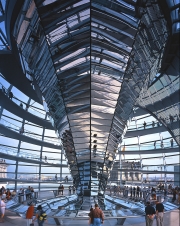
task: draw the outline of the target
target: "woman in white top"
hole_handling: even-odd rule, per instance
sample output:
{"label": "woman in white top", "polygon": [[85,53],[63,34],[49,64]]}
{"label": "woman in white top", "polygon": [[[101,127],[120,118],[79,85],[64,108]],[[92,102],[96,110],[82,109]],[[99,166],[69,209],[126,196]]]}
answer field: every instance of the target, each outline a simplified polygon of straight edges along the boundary
{"label": "woman in white top", "polygon": [[6,205],[3,199],[1,200],[0,201],[1,215],[1,221],[3,222],[4,215],[5,213],[5,209]]}
{"label": "woman in white top", "polygon": [[1,197],[1,199],[5,201],[6,199],[6,191],[4,191]]}

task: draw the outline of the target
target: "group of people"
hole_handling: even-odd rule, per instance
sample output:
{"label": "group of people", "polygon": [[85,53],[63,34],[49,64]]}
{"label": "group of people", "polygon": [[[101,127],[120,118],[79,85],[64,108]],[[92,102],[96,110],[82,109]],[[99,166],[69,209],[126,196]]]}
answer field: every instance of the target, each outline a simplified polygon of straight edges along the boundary
{"label": "group of people", "polygon": [[146,200],[146,199],[149,194],[152,200],[156,200],[157,196],[157,191],[158,193],[160,192],[162,197],[163,195],[165,200],[168,194],[170,194],[174,197],[172,197],[172,202],[179,204],[180,204],[180,188],[178,187],[172,188],[171,184],[170,186],[169,184],[168,188],[165,188],[164,184],[161,183],[157,185],[157,188],[153,187],[144,187],[142,188],[138,186],[129,186],[131,187],[125,186],[119,186],[115,185],[110,187],[110,194],[112,194],[112,193],[117,196],[121,196],[125,198],[135,199],[139,199]]}
{"label": "group of people", "polygon": [[37,220],[38,224],[38,226],[43,226],[44,223],[47,219],[47,215],[45,211],[43,209],[41,205],[40,204],[37,208],[36,214],[34,211],[34,203],[32,202],[28,204],[30,205],[26,213],[26,218],[27,226],[29,226]]}
{"label": "group of people", "polygon": [[12,197],[16,195],[16,192],[15,191],[11,192],[10,189],[5,189],[5,188],[3,185],[0,189],[0,209],[1,215],[0,222],[4,222],[4,218],[6,205],[6,202],[12,198]]}
{"label": "group of people", "polygon": [[0,195],[1,199],[3,199],[5,201],[9,200],[13,197],[11,196],[14,196],[14,191],[11,193],[9,189],[5,189],[3,185],[0,190]]}
{"label": "group of people", "polygon": [[[59,194],[63,195],[64,191],[64,187],[63,184],[60,184],[58,188],[58,194]],[[72,193],[72,191],[74,195],[76,190],[75,186],[71,186],[71,185],[68,187],[69,193],[70,196]]]}
{"label": "group of people", "polygon": [[114,185],[112,190],[112,187],[110,187],[110,193],[112,193],[112,192],[116,195],[121,195],[125,198],[129,198],[127,197],[134,198],[132,197],[137,198],[142,198],[146,199],[145,198],[149,192],[149,189],[145,188],[145,186],[142,190],[139,186],[130,187],[126,186],[122,186],[124,187]]}
{"label": "group of people", "polygon": [[[26,200],[31,199],[34,197],[34,188],[29,186],[28,187],[25,191],[26,199]],[[23,192],[22,192],[24,195],[24,190],[22,188],[21,192],[23,190]]]}
{"label": "group of people", "polygon": [[168,187],[169,192],[171,193],[173,197],[172,198],[172,202],[178,204],[180,204],[180,187],[177,186],[173,188],[171,185],[171,183]]}
{"label": "group of people", "polygon": [[[176,120],[180,120],[179,119],[177,114],[174,116],[170,114],[168,118],[164,118],[160,117],[159,119],[160,120],[156,122],[154,121],[153,120],[151,124],[153,129],[157,124],[157,127],[161,126],[160,125],[160,123],[165,123],[166,124],[173,123],[175,120],[176,117]],[[147,124],[145,120],[143,124],[144,129],[146,129]]]}
{"label": "group of people", "polygon": [[26,189],[22,188],[21,187],[19,191],[18,192],[19,197],[20,196],[24,196],[25,195],[26,196],[26,200],[31,199],[34,197],[34,188],[30,186],[29,185]]}
{"label": "group of people", "polygon": [[72,190],[74,195],[76,190],[75,186],[69,186],[68,190],[69,188],[69,195],[71,195],[71,192]]}

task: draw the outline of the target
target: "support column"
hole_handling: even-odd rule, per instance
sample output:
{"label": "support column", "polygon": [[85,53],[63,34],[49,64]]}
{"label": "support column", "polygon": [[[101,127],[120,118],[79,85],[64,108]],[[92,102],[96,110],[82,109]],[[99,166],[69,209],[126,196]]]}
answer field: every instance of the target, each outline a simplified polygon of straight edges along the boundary
{"label": "support column", "polygon": [[121,148],[121,144],[118,148],[119,158],[119,162],[120,172],[119,170],[120,174],[119,181],[120,179],[119,185],[122,185],[122,170],[121,172],[122,166],[122,154],[120,154]]}
{"label": "support column", "polygon": [[[62,147],[61,153],[60,164],[62,164],[63,158],[63,153],[64,151]],[[62,167],[60,167],[60,180],[61,182],[62,174]]]}
{"label": "support column", "polygon": [[[166,165],[165,154],[163,152],[163,161],[164,171],[167,171]],[[167,174],[165,172],[164,177],[165,186],[164,186],[167,190]]]}
{"label": "support column", "polygon": [[[40,192],[41,184],[40,182],[41,178],[41,167],[42,163],[41,165],[42,157],[43,146],[41,146],[40,153],[40,161],[39,168],[38,179],[39,177],[38,189]],[[43,126],[42,140],[43,142],[44,140],[45,128]],[[47,117],[47,113],[45,118],[46,120]]]}
{"label": "support column", "polygon": [[[140,158],[140,162],[141,176],[141,191],[143,188],[143,171],[142,173],[143,167],[141,154],[139,154]],[[138,146],[140,152],[140,136],[138,136]]]}

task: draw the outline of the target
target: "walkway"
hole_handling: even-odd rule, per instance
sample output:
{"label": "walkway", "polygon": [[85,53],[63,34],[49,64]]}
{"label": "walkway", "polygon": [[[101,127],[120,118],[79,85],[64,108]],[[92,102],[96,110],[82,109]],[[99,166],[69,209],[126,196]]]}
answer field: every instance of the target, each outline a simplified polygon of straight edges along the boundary
{"label": "walkway", "polygon": [[21,107],[15,103],[10,99],[1,91],[0,94],[0,104],[2,107],[23,119],[24,119],[38,125],[47,128],[45,129],[49,129],[54,130],[54,129],[50,122],[37,116],[32,114],[25,110]]}
{"label": "walkway", "polygon": [[173,174],[173,175],[175,174],[179,174],[179,172],[171,171],[165,171],[161,170],[163,171],[153,170],[146,170],[136,169],[138,170],[134,169],[127,169],[129,168],[123,169],[125,168],[121,169],[117,169],[116,167],[116,171],[129,172],[127,173],[132,172],[136,173],[151,174]]}
{"label": "walkway", "polygon": [[[22,141],[33,144],[37,145],[51,148],[56,149],[60,149],[62,148],[61,145],[55,145],[51,143],[46,142],[39,140],[29,137],[26,136],[18,133],[19,132],[14,132],[13,130],[8,128],[5,126],[1,124],[0,125],[0,133],[6,135],[4,136],[10,137],[14,139]],[[52,140],[54,139],[53,137]]]}
{"label": "walkway", "polygon": [[[167,131],[167,128],[166,127],[162,125],[157,127],[157,126],[152,128],[151,122],[151,124],[146,126],[146,129],[144,129],[143,125],[137,129],[138,128],[134,127],[133,130],[131,126],[127,131],[125,135],[126,138],[133,137],[142,136],[150,134],[150,135],[156,133],[161,133]],[[176,121],[170,124],[167,125],[171,126],[174,129],[178,129],[179,127],[179,121]]]}
{"label": "walkway", "polygon": [[[59,167],[67,167],[67,165],[63,164],[59,164],[60,160],[58,162],[57,159],[48,159],[49,162],[40,161],[40,159],[34,159],[30,157],[26,156],[22,157],[23,156],[20,156],[24,154],[19,153],[19,157],[18,154],[14,156],[14,155],[2,153],[0,151],[1,158],[5,159],[18,161],[20,162],[24,162],[36,164],[41,164],[43,166],[48,165],[46,166]],[[54,162],[56,161],[57,163]]]}

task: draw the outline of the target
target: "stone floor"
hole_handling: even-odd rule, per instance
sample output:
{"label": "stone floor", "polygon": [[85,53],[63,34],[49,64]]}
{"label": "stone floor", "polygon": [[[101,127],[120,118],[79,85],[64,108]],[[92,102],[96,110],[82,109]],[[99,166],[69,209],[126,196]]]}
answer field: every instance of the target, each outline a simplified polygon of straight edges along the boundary
{"label": "stone floor", "polygon": [[[22,226],[26,225],[26,220],[21,218],[14,213],[9,211],[10,210],[6,210],[4,221],[3,223],[0,223],[0,225],[7,226]],[[174,210],[174,211],[166,213],[164,216],[164,226],[179,226],[180,224],[180,211],[178,210]],[[126,220],[123,225],[126,226],[131,226],[129,225],[138,226],[145,226],[145,221],[144,217],[140,217],[142,218],[132,218],[126,219]],[[63,223],[64,226],[83,226],[88,225],[88,221],[86,220],[65,220]],[[113,219],[114,220],[105,220],[103,226],[113,226],[117,225],[117,220]],[[44,226],[52,226],[52,224],[44,223]],[[157,225],[154,219],[153,226]],[[35,222],[35,226],[38,226],[37,222]]]}

